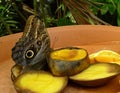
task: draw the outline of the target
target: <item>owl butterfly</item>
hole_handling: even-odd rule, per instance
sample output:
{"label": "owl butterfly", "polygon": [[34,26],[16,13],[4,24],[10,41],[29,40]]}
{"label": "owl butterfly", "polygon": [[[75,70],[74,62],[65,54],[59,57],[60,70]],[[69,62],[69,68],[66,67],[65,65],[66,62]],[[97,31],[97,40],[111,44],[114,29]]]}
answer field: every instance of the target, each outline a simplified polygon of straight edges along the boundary
{"label": "owl butterfly", "polygon": [[45,26],[43,22],[36,16],[35,15],[31,15],[28,19],[26,23],[26,25],[24,29],[23,35],[22,36],[13,48],[12,51],[12,57],[16,64],[24,67],[33,67],[39,69],[40,69],[44,68],[47,63],[46,60],[46,56],[47,54],[50,50],[50,39],[48,34],[45,28]]}

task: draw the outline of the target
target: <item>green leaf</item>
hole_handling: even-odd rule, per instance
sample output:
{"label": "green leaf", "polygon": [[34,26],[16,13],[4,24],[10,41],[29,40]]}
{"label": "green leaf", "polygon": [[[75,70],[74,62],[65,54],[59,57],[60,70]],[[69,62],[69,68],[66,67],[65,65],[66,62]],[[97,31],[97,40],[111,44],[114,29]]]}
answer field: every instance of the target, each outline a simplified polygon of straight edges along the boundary
{"label": "green leaf", "polygon": [[64,4],[60,4],[60,5],[56,10],[57,13],[61,8],[63,12],[65,9],[65,8]]}
{"label": "green leaf", "polygon": [[6,8],[4,6],[0,6],[0,10],[4,10]]}
{"label": "green leaf", "polygon": [[101,14],[104,15],[108,12],[109,9],[107,4],[104,4],[101,8]]}
{"label": "green leaf", "polygon": [[112,5],[113,4],[108,4],[109,11],[111,15],[113,15],[116,9],[117,8]]}
{"label": "green leaf", "polygon": [[117,7],[118,17],[117,18],[117,22],[120,27],[120,0],[119,1]]}
{"label": "green leaf", "polygon": [[17,24],[18,22],[14,20],[7,20],[6,22],[10,24]]}
{"label": "green leaf", "polygon": [[64,18],[59,18],[57,24],[59,26],[69,25],[73,25],[74,23],[71,22],[69,18],[63,17]]}
{"label": "green leaf", "polygon": [[65,16],[65,17],[70,19],[72,23],[76,23],[76,22],[73,16],[72,17],[72,13],[69,11],[68,11]]}
{"label": "green leaf", "polygon": [[120,26],[120,16],[118,16],[117,21],[118,26]]}

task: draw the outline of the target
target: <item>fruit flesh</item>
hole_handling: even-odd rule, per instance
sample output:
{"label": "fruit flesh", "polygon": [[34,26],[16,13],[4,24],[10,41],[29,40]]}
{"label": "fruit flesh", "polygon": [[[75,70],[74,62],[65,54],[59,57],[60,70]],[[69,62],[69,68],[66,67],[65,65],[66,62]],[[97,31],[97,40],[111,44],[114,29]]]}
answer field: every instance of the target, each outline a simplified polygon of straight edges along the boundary
{"label": "fruit flesh", "polygon": [[14,81],[21,73],[23,69],[21,66],[15,64],[11,69],[11,79]]}
{"label": "fruit flesh", "polygon": [[102,50],[100,51],[99,51],[95,53],[93,53],[89,55],[90,61],[91,63],[100,62],[107,62],[110,63],[108,62],[116,63],[120,64],[120,54],[118,54],[118,53],[111,50]]}
{"label": "fruit flesh", "polygon": [[69,61],[73,61],[85,58],[86,56],[87,55],[85,50],[83,49],[78,49],[80,50],[76,49],[71,49],[67,48],[69,49],[64,49],[53,52],[52,52],[50,56],[51,58],[59,60],[59,59],[62,60]]}
{"label": "fruit flesh", "polygon": [[116,64],[108,63],[97,63],[95,64],[90,65],[87,69],[86,69],[80,73],[76,75],[70,77],[70,79],[81,81],[85,81],[94,80],[105,78],[113,76],[120,73],[120,66]]}
{"label": "fruit flesh", "polygon": [[67,77],[56,77],[51,74],[47,72],[41,71],[39,72],[35,71],[31,72],[32,71],[25,73],[18,77],[14,84],[16,88],[18,91],[22,91],[21,93],[25,91],[28,91],[24,93],[32,93],[32,92],[35,93],[57,93],[61,91],[67,84]]}
{"label": "fruit flesh", "polygon": [[50,69],[53,75],[58,76],[69,76],[74,75],[80,72],[88,67],[90,63],[89,62],[88,54],[86,50],[81,48],[73,47],[64,47],[66,48],[62,48],[52,51],[50,54],[50,55],[48,63]]}

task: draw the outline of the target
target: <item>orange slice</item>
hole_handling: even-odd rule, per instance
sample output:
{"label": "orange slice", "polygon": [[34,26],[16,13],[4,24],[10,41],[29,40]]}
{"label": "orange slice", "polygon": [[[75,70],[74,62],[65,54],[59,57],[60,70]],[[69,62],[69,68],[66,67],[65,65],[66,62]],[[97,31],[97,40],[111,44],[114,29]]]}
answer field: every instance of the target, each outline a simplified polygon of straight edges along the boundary
{"label": "orange slice", "polygon": [[89,55],[89,56],[91,63],[100,62],[111,62],[115,63],[120,64],[120,54],[114,51],[110,50],[102,50],[100,51],[99,51],[95,53]]}

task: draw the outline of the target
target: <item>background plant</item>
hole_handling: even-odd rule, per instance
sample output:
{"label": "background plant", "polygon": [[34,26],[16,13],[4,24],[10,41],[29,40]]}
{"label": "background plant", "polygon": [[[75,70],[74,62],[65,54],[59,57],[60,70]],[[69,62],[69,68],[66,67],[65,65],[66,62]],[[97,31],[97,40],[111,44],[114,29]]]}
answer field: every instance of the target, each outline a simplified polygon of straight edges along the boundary
{"label": "background plant", "polygon": [[0,33],[1,36],[5,34],[12,34],[13,32],[11,31],[15,31],[13,30],[18,28],[18,22],[14,20],[14,18],[16,15],[17,14],[13,11],[11,6],[12,4],[13,3],[9,2],[6,4],[5,0],[4,3],[2,0],[0,3],[0,31],[1,35]]}
{"label": "background plant", "polygon": [[21,32],[21,31],[23,27],[22,23],[23,24],[24,24],[26,20],[25,16],[22,16],[22,12],[19,12],[21,11],[17,8],[20,7],[16,5],[17,3],[18,2],[14,2],[11,0],[0,0],[0,36],[6,35],[14,33]]}
{"label": "background plant", "polygon": [[111,24],[112,25],[120,26],[120,0],[92,0],[92,2],[97,6],[94,6],[90,7],[93,13],[103,20]]}
{"label": "background plant", "polygon": [[97,25],[95,24],[111,25],[120,26],[120,0],[0,0],[0,36],[2,36],[6,35],[23,31],[25,24],[26,21],[30,14],[36,14],[43,18],[46,24],[46,27],[62,26],[66,25],[83,24],[92,24]]}

